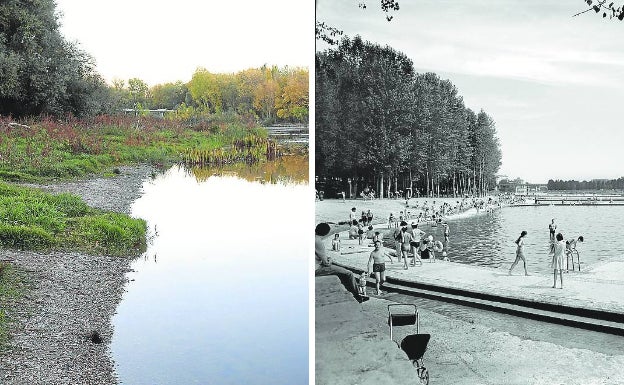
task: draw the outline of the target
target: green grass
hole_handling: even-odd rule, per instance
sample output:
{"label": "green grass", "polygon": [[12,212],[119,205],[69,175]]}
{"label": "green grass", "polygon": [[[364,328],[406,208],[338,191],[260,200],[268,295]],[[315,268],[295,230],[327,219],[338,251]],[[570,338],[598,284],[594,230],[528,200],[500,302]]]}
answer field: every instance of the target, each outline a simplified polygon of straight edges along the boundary
{"label": "green grass", "polygon": [[46,119],[24,122],[24,126],[17,127],[9,125],[10,119],[0,117],[0,180],[11,181],[36,181],[79,177],[94,173],[105,173],[119,164],[147,163],[166,165],[183,161],[184,154],[197,149],[204,151],[230,149],[235,141],[251,137],[267,139],[267,131],[258,127],[251,127],[234,117],[216,117],[209,121],[192,122],[177,120],[158,120],[146,118],[104,116],[92,121],[57,121]]}
{"label": "green grass", "polygon": [[36,189],[15,186],[0,181],[0,247],[25,250],[52,250],[79,251],[112,255],[136,255],[145,249],[146,224],[144,220],[132,218],[127,215],[107,212],[91,208],[79,197],[71,194],[48,194]]}

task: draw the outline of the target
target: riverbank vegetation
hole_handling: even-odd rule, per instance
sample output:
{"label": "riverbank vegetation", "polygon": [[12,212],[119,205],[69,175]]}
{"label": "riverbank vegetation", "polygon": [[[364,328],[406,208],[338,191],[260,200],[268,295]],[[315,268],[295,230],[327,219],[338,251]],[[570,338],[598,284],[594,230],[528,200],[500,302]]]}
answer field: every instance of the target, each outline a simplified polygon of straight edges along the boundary
{"label": "riverbank vegetation", "polygon": [[37,189],[12,185],[0,181],[0,247],[24,250],[46,251],[53,250],[78,251],[111,255],[121,255],[136,254],[145,250],[147,225],[144,220],[131,218],[127,215],[107,212],[89,207],[80,197],[70,194],[48,194]]}
{"label": "riverbank vegetation", "polygon": [[349,191],[348,181],[353,188],[352,195],[370,186],[384,196],[399,190],[418,189],[421,194],[447,194],[452,195],[483,194],[495,186],[495,176],[501,164],[501,152],[494,121],[485,111],[475,112],[466,106],[455,85],[433,73],[417,74],[409,58],[389,47],[382,47],[357,38],[344,38],[337,47],[316,54],[316,148],[316,173],[320,181],[337,181],[343,191]]}
{"label": "riverbank vegetation", "polygon": [[210,120],[193,121],[178,119],[160,119],[151,117],[101,116],[83,120],[72,118],[61,120],[51,118],[22,120],[18,123],[9,118],[0,118],[0,178],[9,181],[30,181],[42,179],[75,177],[97,172],[112,171],[116,165],[143,162],[163,165],[168,163],[201,161],[208,165],[226,163],[237,160],[259,161],[262,155],[279,155],[274,143],[267,138],[266,130],[256,127],[253,121],[243,121],[238,115],[221,114],[212,116]]}

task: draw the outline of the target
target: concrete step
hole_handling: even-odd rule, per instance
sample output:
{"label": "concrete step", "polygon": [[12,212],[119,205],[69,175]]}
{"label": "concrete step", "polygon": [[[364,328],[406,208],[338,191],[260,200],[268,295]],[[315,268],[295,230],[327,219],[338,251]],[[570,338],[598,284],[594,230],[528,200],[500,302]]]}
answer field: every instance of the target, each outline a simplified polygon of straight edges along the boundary
{"label": "concrete step", "polygon": [[[400,283],[395,283],[386,282],[383,286],[384,290],[388,292],[392,292],[462,305],[536,320],[569,326],[616,335],[624,335],[624,323],[577,315],[559,312],[555,310],[539,309],[518,304],[462,295],[462,293],[449,293],[407,286]],[[369,286],[375,287],[374,279],[368,281]]]}

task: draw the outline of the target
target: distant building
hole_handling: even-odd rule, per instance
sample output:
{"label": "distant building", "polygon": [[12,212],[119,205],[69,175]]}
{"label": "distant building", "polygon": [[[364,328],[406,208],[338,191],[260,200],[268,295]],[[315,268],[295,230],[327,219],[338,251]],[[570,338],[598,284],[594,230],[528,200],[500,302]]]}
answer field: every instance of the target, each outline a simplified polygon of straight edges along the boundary
{"label": "distant building", "polygon": [[548,191],[547,185],[543,184],[535,184],[527,183],[523,180],[519,178],[514,179],[516,180],[501,179],[498,184],[498,190],[501,192],[505,192],[512,193],[520,195],[526,195],[535,193],[544,192]]}
{"label": "distant building", "polygon": [[127,115],[132,115],[137,116],[141,113],[147,111],[149,115],[153,117],[164,118],[165,114],[172,112],[174,112],[174,110],[164,109],[144,110],[125,108],[127,109],[122,109],[122,112]]}

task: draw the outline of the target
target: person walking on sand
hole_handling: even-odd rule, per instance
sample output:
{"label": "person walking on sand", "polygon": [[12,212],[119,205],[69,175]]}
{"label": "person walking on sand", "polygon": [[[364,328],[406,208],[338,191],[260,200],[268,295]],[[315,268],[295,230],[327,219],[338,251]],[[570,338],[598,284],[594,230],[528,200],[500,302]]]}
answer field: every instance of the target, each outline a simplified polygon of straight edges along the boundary
{"label": "person walking on sand", "polygon": [[375,249],[371,253],[369,259],[367,269],[370,276],[371,270],[371,263],[372,265],[372,272],[374,272],[376,280],[376,291],[377,295],[383,294],[380,289],[381,285],[385,282],[385,268],[384,257],[388,257],[391,263],[393,263],[391,256],[385,252],[381,250],[382,245],[381,241],[375,241],[374,245]]}
{"label": "person walking on sand", "polygon": [[563,280],[564,258],[564,254],[565,244],[563,240],[564,238],[562,234],[558,233],[556,236],[556,242],[554,245],[554,252],[551,265],[554,271],[553,275],[554,279],[552,288],[556,288],[557,275],[557,271],[559,271],[561,286],[560,288],[563,289]]}
{"label": "person walking on sand", "polygon": [[526,260],[524,254],[523,245],[524,247],[524,237],[528,234],[526,233],[528,232],[523,230],[520,235],[518,239],[514,242],[517,244],[516,255],[515,261],[514,261],[509,270],[509,275],[512,275],[512,271],[519,261],[522,260],[524,265],[525,275],[527,276],[529,275],[527,271],[526,264]]}
{"label": "person walking on sand", "polygon": [[324,242],[324,238],[328,235],[331,229],[328,223],[319,223],[315,229],[315,276],[337,275],[340,280],[347,290],[353,294],[355,298],[358,298],[358,292],[356,278],[352,272],[342,267],[333,265],[331,259],[327,254]]}
{"label": "person walking on sand", "polygon": [[549,224],[549,230],[550,240],[553,241],[555,240],[555,234],[557,226],[555,223],[555,219],[552,219],[551,224]]}

